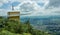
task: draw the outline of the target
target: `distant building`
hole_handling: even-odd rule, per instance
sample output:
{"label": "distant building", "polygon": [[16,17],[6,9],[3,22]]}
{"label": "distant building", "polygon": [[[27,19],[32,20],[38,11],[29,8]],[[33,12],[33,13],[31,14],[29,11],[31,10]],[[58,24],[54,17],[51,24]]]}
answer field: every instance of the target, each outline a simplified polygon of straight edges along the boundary
{"label": "distant building", "polygon": [[9,20],[20,21],[20,12],[18,11],[10,11],[12,12],[8,12],[8,18]]}

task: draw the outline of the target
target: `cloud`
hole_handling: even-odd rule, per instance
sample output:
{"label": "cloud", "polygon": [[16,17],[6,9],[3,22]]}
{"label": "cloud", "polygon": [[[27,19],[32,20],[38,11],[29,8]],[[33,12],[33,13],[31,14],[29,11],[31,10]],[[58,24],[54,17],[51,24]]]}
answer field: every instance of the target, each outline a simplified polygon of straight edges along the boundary
{"label": "cloud", "polygon": [[9,3],[5,3],[1,5],[0,4],[0,9],[11,9],[12,5],[15,6],[16,6],[21,3],[16,1],[11,3],[11,1],[7,2]]}
{"label": "cloud", "polygon": [[11,2],[9,3],[18,2],[30,1],[34,1],[38,3],[42,2],[46,4],[48,0],[0,0],[0,4],[8,3]]}
{"label": "cloud", "polygon": [[37,9],[42,7],[38,6],[36,2],[29,1],[25,1],[23,2],[19,5],[16,7],[14,8],[17,9],[18,7],[18,11],[19,9],[22,14],[23,12],[27,14],[27,12],[30,13],[35,11],[36,13],[36,10],[39,10]]}
{"label": "cloud", "polygon": [[50,0],[49,3],[49,7],[53,7],[51,6],[55,7],[59,7],[60,5],[60,0]]}
{"label": "cloud", "polygon": [[[48,9],[43,8],[37,5],[37,3],[34,2],[34,5],[32,5],[33,3],[32,4],[28,4],[26,3],[26,5],[25,5],[25,3],[24,3],[18,6],[18,9],[22,5],[22,8],[21,8],[24,11],[26,10],[26,8],[28,8],[30,11],[28,11],[29,13],[32,13],[27,15],[23,15],[23,16],[52,16],[52,15],[60,15],[60,13],[57,13],[60,12],[59,8],[60,9],[60,7],[54,8],[53,6],[52,8],[48,8]],[[27,14],[27,12],[23,12],[20,10],[22,14],[24,14],[24,13]],[[31,9],[34,8],[34,10],[31,12],[31,10],[29,8],[30,7]],[[32,8],[30,6],[34,6]],[[29,5],[29,6],[28,6]],[[24,6],[25,6],[25,7]],[[27,7],[26,6],[27,6]],[[26,7],[26,8],[25,8]],[[23,9],[22,8],[23,8]]]}
{"label": "cloud", "polygon": [[7,0],[0,0],[0,5],[1,3],[0,7],[1,6],[5,3],[9,3],[8,2]]}
{"label": "cloud", "polygon": [[12,11],[10,10],[0,9],[0,16],[7,16],[7,12]]}
{"label": "cloud", "polygon": [[[60,15],[60,9],[59,11],[60,7],[60,4],[59,6],[60,0],[5,0],[4,3],[5,4],[6,4],[10,3],[11,4],[11,3],[14,4],[15,8],[14,6],[15,12],[16,10],[20,11],[21,14],[27,14],[25,15],[20,15],[23,16],[45,16],[56,15]],[[1,14],[4,10],[5,11],[3,7],[3,11],[2,9]],[[19,3],[18,4],[17,6],[15,2]],[[6,6],[9,7],[11,8],[11,5],[9,6]],[[6,2],[7,2],[8,3],[6,3]],[[1,3],[0,2],[0,4],[1,4]],[[3,6],[4,6],[4,5],[3,4]],[[16,6],[15,7],[15,5],[16,5]],[[7,8],[7,9],[8,9],[9,8]],[[46,10],[46,8],[47,8],[47,9]]]}

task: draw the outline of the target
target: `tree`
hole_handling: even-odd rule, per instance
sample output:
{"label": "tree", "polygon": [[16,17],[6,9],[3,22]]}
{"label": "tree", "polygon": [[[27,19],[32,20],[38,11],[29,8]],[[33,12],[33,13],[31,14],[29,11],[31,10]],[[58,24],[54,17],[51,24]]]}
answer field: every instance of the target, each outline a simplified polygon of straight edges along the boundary
{"label": "tree", "polygon": [[[19,33],[20,25],[21,24],[17,21],[7,21],[7,23],[6,23],[4,28],[9,31],[11,32],[18,33]],[[7,25],[6,26],[6,24],[7,24]]]}
{"label": "tree", "polygon": [[30,24],[29,20],[28,19],[25,23],[27,27],[28,28],[26,32],[32,33],[30,32],[32,32],[32,28],[33,28]]}

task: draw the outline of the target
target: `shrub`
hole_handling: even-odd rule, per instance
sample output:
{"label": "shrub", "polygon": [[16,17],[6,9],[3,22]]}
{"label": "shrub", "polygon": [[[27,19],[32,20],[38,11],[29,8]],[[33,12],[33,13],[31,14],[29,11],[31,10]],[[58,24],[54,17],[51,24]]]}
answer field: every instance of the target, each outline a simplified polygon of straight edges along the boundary
{"label": "shrub", "polygon": [[0,33],[0,35],[20,35],[22,34],[18,34],[12,33],[6,30],[2,30]]}

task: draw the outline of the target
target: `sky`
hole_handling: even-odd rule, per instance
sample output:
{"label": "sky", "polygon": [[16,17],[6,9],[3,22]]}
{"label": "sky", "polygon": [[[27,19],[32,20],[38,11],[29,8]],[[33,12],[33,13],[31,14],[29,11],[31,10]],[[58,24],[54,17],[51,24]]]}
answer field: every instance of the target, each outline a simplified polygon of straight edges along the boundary
{"label": "sky", "polygon": [[23,16],[49,16],[56,15],[60,15],[60,0],[0,0],[0,16],[6,16],[8,14],[6,13],[12,11],[12,4],[14,7],[14,11],[20,11],[20,14],[27,14],[25,15],[20,15]]}

